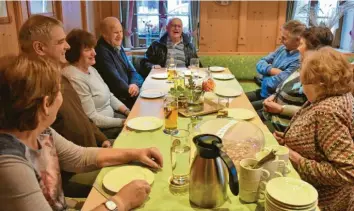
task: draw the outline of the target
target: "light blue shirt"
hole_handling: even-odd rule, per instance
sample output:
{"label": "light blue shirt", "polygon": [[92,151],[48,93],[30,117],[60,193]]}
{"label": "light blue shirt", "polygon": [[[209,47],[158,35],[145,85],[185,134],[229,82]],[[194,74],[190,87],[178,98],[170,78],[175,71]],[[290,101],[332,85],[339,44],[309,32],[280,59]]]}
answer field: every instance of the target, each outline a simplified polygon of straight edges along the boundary
{"label": "light blue shirt", "polygon": [[[256,66],[257,72],[263,76],[263,79],[261,87],[261,91],[260,95],[264,98],[266,98],[275,92],[277,86],[287,78],[295,71],[300,68],[300,58],[299,60],[300,55],[298,50],[289,51],[282,45],[274,52],[263,58],[258,62]],[[282,70],[282,72],[274,76],[270,76],[269,72],[273,68],[277,68]]]}

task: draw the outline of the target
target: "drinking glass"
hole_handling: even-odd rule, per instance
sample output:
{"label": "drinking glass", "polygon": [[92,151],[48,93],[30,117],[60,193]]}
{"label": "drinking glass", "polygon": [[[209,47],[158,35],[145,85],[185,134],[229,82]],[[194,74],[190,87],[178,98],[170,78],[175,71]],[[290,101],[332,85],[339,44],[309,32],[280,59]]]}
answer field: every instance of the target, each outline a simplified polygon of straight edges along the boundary
{"label": "drinking glass", "polygon": [[168,77],[167,80],[168,83],[173,83],[174,79],[177,75],[177,71],[176,64],[172,63],[168,65],[167,68]]}
{"label": "drinking glass", "polygon": [[181,129],[175,134],[171,135],[171,144],[172,142],[171,151],[171,159],[172,173],[171,184],[179,186],[186,185],[189,183],[190,161],[190,152],[191,150],[189,142],[189,131],[187,130]]}
{"label": "drinking glass", "polygon": [[175,134],[179,131],[177,130],[178,110],[178,97],[171,95],[167,95],[165,99],[164,100],[164,108],[165,126],[164,133],[169,134]]}
{"label": "drinking glass", "polygon": [[218,106],[221,108],[228,109],[229,107],[230,102],[230,98],[228,97],[226,97],[218,96]]}
{"label": "drinking glass", "polygon": [[198,69],[199,67],[199,59],[197,58],[191,58],[190,61],[190,68],[193,69]]}
{"label": "drinking glass", "polygon": [[199,61],[199,59],[197,58],[191,58],[190,61],[190,67],[189,67],[191,71],[191,74],[194,79],[197,79],[198,77]]}

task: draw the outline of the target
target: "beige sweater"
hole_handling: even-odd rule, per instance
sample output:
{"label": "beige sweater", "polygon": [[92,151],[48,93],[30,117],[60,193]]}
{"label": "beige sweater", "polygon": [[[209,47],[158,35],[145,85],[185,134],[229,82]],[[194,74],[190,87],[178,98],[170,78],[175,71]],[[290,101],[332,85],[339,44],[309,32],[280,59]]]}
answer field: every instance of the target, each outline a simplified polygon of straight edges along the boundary
{"label": "beige sweater", "polygon": [[[85,172],[97,169],[96,159],[99,148],[84,148],[76,145],[64,138],[52,129],[48,129],[52,136],[46,136],[51,138],[38,139],[41,146],[40,150],[33,150],[26,147],[23,144],[17,143],[17,139],[11,135],[1,134],[2,141],[0,144],[8,143],[17,144],[22,147],[23,151],[25,150],[25,157],[14,155],[7,155],[0,151],[0,198],[1,210],[17,210],[26,211],[39,210],[43,211],[60,210],[67,205],[61,201],[63,197],[61,185],[60,169],[70,172]],[[0,147],[6,150],[6,147]]]}

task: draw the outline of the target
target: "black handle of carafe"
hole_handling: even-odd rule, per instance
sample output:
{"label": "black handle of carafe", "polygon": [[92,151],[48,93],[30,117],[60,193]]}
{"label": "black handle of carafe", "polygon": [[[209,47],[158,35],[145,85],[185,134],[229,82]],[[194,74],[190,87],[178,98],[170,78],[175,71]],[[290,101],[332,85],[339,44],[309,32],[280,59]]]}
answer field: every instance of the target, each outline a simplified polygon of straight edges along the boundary
{"label": "black handle of carafe", "polygon": [[222,160],[223,160],[226,165],[228,169],[229,175],[229,185],[230,189],[233,194],[233,195],[237,196],[239,192],[239,184],[238,180],[237,171],[234,164],[230,158],[226,153],[221,150],[220,151],[220,156]]}

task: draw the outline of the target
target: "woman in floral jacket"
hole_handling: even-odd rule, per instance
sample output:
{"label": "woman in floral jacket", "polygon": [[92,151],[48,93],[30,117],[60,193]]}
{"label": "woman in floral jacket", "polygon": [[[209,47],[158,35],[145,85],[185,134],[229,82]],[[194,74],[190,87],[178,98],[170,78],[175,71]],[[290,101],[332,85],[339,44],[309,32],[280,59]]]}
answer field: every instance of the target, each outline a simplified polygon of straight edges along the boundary
{"label": "woman in floral jacket", "polygon": [[303,180],[307,181],[315,187],[319,194],[319,205],[322,211],[350,211],[354,210],[354,143],[352,137],[354,137],[354,130],[353,126],[354,116],[354,100],[352,95],[353,81],[353,70],[342,54],[329,47],[325,47],[315,51],[308,52],[305,57],[302,65],[300,77],[306,95],[308,100],[303,107],[292,119],[288,128],[283,135],[275,135],[280,144],[285,144],[290,150],[290,159]]}

